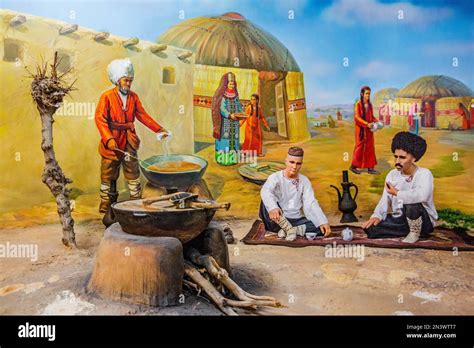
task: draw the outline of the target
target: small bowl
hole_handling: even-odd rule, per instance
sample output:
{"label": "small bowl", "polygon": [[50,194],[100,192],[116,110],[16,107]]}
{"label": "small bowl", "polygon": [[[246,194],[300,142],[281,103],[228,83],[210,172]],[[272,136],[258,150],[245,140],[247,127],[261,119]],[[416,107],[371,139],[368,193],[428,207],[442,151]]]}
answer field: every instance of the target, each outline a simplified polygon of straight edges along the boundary
{"label": "small bowl", "polygon": [[305,236],[307,240],[315,240],[317,236],[317,233],[311,232],[307,232],[309,233],[305,233]]}

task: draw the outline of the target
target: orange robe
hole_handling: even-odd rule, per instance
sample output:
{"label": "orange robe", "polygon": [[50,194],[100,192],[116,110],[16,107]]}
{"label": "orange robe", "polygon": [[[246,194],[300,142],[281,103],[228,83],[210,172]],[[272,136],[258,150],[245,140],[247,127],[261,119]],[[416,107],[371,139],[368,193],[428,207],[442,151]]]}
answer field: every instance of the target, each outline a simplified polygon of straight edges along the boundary
{"label": "orange robe", "polygon": [[246,151],[253,150],[257,151],[257,155],[263,154],[263,139],[261,126],[260,121],[265,125],[265,127],[269,128],[268,124],[262,112],[261,106],[258,107],[259,115],[257,116],[256,108],[253,109],[253,113],[251,115],[251,105],[248,105],[245,110],[246,114],[250,116],[247,119],[243,120],[240,125],[246,124],[245,133],[245,139],[242,145],[241,149]]}
{"label": "orange robe", "polygon": [[127,96],[126,110],[123,112],[123,105],[121,97],[118,95],[119,91],[118,86],[103,93],[101,96],[95,112],[95,122],[100,134],[101,138],[99,146],[99,152],[102,157],[113,160],[120,160],[115,152],[107,148],[108,140],[115,139],[118,148],[125,152],[127,141],[133,149],[138,150],[140,142],[134,126],[135,119],[137,119],[154,132],[159,132],[162,128],[144,109],[137,94],[131,90]]}
{"label": "orange robe", "polygon": [[377,122],[373,115],[373,111],[371,107],[366,110],[365,121],[362,117],[362,104],[359,100],[355,106],[354,114],[355,128],[355,146],[353,155],[352,166],[358,168],[373,168],[377,163],[375,154],[374,133],[366,126],[370,123]]}

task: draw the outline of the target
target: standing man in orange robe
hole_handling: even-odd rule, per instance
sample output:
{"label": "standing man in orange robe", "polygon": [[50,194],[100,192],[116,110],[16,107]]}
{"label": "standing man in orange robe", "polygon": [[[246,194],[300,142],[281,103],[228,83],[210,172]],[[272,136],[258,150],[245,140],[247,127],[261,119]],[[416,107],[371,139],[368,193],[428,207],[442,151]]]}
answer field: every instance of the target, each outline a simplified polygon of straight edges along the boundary
{"label": "standing man in orange robe", "polygon": [[[109,205],[109,195],[111,182],[118,179],[121,165],[130,191],[130,198],[137,199],[141,197],[141,189],[138,164],[136,157],[140,142],[134,124],[135,118],[157,134],[158,141],[171,134],[161,126],[145,111],[137,94],[131,90],[134,74],[134,68],[129,58],[113,60],[108,67],[108,75],[111,82],[117,86],[105,92],[101,96],[95,112],[95,122],[100,134],[99,152],[101,156],[101,181],[100,194],[101,200],[99,211],[106,212]],[[118,150],[128,153],[132,156],[127,156]]]}
{"label": "standing man in orange robe", "polygon": [[358,168],[368,168],[368,174],[380,174],[374,168],[377,163],[375,154],[374,135],[372,128],[376,127],[375,122],[377,122],[373,115],[373,109],[370,100],[371,89],[367,86],[361,87],[360,95],[360,99],[355,105],[354,115],[355,127],[355,145],[352,163],[349,169],[356,174],[360,174],[362,172]]}
{"label": "standing man in orange robe", "polygon": [[241,149],[250,153],[250,151],[256,151],[257,156],[263,156],[263,138],[261,126],[261,121],[266,129],[271,130],[263,114],[261,106],[259,103],[259,94],[252,94],[250,102],[245,111],[248,116],[248,118],[242,121],[241,121],[240,125],[246,124],[245,133],[245,139]]}

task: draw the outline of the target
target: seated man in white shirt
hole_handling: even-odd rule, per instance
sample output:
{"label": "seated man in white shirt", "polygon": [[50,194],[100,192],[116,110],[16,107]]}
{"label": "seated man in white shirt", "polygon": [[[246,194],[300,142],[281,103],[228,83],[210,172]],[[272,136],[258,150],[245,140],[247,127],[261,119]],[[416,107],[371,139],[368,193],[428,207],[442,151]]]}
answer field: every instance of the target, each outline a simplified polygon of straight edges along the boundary
{"label": "seated man in white shirt", "polygon": [[[421,237],[427,237],[433,230],[438,216],[433,200],[433,174],[427,169],[414,165],[426,152],[427,145],[425,140],[419,136],[408,132],[398,132],[393,139],[391,148],[395,158],[395,169],[389,172],[385,180],[385,185],[382,197],[370,219],[364,223],[363,227],[369,238],[392,238],[405,237],[402,242],[409,243],[414,243]],[[390,207],[393,213],[387,213]]]}
{"label": "seated man in white shirt", "polygon": [[266,230],[272,232],[278,232],[279,237],[291,241],[296,239],[297,235],[304,236],[305,233],[314,232],[320,235],[328,236],[331,232],[327,219],[315,198],[311,183],[307,177],[299,173],[302,165],[304,152],[302,148],[298,147],[290,147],[286,160],[286,168],[270,175],[261,190],[261,195],[262,201],[259,215],[265,225]]}

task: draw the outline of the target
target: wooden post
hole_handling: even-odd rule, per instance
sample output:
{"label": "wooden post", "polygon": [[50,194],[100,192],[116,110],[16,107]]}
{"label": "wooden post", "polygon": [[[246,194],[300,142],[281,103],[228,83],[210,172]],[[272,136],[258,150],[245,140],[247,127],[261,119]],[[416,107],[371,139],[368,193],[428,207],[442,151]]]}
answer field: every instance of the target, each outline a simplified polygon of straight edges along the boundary
{"label": "wooden post", "polygon": [[31,86],[31,94],[37,106],[40,115],[42,126],[42,139],[41,148],[44,154],[45,161],[45,165],[42,176],[42,182],[48,187],[55,198],[63,232],[62,241],[64,245],[71,247],[76,247],[74,228],[74,221],[71,214],[71,209],[69,197],[70,191],[66,186],[73,181],[65,176],[55,157],[53,145],[53,115],[60,106],[64,97],[73,89],[73,84],[66,86],[61,78],[70,71],[58,76],[57,72],[57,68],[60,62],[57,52],[55,52],[53,64],[51,66],[51,72],[48,77],[47,63],[37,67],[35,76],[31,72],[30,74],[33,79]]}

